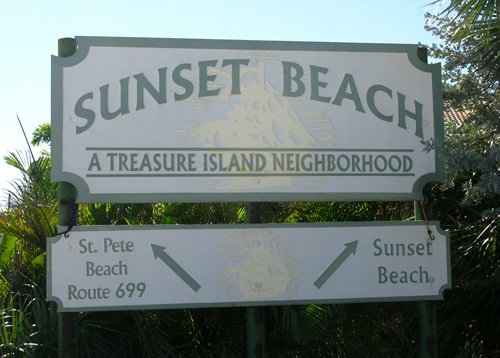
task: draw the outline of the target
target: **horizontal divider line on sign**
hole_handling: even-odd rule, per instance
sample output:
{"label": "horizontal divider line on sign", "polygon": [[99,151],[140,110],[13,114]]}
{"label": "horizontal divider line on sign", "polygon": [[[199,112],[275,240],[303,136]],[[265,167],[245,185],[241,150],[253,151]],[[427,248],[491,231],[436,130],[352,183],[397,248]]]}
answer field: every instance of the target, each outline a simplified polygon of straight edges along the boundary
{"label": "horizontal divider line on sign", "polygon": [[187,173],[169,174],[131,174],[127,173],[121,174],[87,174],[86,177],[157,177],[253,177],[292,176],[407,176],[415,176],[415,173],[318,173],[320,172],[312,173],[301,173],[291,172],[289,173],[243,173],[239,174],[235,173],[229,174],[191,174]]}
{"label": "horizontal divider line on sign", "polygon": [[328,148],[171,148],[127,147],[86,147],[87,151],[107,151],[111,150],[130,151],[196,151],[201,152],[205,151],[224,152],[252,151],[259,152],[336,152],[413,152],[415,151],[412,149],[356,149],[334,148],[336,149]]}

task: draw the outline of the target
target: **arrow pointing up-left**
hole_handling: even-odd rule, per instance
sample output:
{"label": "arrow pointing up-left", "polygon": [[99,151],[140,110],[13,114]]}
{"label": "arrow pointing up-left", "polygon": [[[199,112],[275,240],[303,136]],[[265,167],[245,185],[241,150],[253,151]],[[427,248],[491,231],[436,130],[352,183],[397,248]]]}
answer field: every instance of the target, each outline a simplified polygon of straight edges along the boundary
{"label": "arrow pointing up-left", "polygon": [[162,246],[151,244],[152,249],[155,259],[159,258],[190,287],[193,291],[197,292],[202,286],[180,266],[171,256],[167,254],[165,250],[166,248]]}

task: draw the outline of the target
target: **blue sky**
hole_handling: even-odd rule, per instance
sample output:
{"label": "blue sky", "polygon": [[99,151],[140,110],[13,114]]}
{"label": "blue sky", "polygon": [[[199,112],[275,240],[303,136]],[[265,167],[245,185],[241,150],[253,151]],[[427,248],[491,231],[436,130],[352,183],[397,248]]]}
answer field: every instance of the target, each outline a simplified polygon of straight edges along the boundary
{"label": "blue sky", "polygon": [[426,6],[431,0],[353,0],[349,1],[331,0],[311,0],[307,1],[286,0],[255,0],[249,1],[227,0],[186,0],[182,1],[158,0],[144,0],[138,1],[114,0],[58,1],[17,0],[0,2],[0,62],[0,205],[5,204],[8,182],[16,177],[16,172],[5,164],[3,158],[8,152],[27,149],[22,132],[15,114],[19,115],[29,137],[38,124],[50,121],[50,57],[57,53],[57,40],[62,37],[87,36],[108,36],[219,39],[337,42],[430,44],[437,41],[425,28],[424,12],[436,12],[436,6]]}

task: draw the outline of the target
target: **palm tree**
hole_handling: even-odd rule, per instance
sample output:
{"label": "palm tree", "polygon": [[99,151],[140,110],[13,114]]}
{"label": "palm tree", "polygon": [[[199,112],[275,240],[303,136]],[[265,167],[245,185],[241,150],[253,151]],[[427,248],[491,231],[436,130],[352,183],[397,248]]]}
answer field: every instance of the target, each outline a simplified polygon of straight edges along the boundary
{"label": "palm tree", "polygon": [[[498,16],[500,12],[500,3],[496,0],[453,0],[435,17],[429,17],[434,20],[445,19],[438,25],[449,32],[449,41],[456,43],[468,43],[473,50],[472,58],[477,66],[481,68],[487,68],[488,77],[491,81],[498,82],[500,71],[500,29]],[[442,0],[435,0],[430,4],[447,4]]]}
{"label": "palm tree", "polygon": [[44,155],[36,160],[31,153],[11,152],[4,158],[8,164],[17,169],[20,174],[19,178],[11,183],[12,187],[8,192],[10,205],[0,213],[0,231],[3,235],[0,244],[0,315],[2,322],[2,329],[0,333],[0,355],[5,356],[50,356],[54,354],[57,346],[57,317],[54,303],[45,302],[45,244],[46,238],[54,235],[57,220],[56,207],[57,188],[50,180],[50,158]]}

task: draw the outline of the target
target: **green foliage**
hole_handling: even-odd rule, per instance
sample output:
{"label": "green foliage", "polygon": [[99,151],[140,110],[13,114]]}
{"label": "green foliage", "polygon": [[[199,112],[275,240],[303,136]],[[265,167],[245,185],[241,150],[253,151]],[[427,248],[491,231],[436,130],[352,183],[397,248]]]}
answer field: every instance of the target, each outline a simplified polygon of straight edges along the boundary
{"label": "green foliage", "polygon": [[[472,67],[482,70],[482,76],[490,82],[498,82],[500,75],[500,28],[498,18],[500,11],[500,3],[496,0],[451,0],[443,10],[436,16],[428,16],[436,25],[429,27],[438,37],[446,38],[449,47],[459,50],[461,46],[466,51],[463,51],[464,61],[459,68]],[[443,3],[443,0],[435,0],[431,4]]]}
{"label": "green foliage", "polygon": [[317,203],[311,202],[296,204],[295,210],[284,220],[291,223],[298,222],[340,222],[349,221],[353,222],[360,221],[377,221],[406,220],[413,217],[413,203],[405,202],[321,202]]}
{"label": "green foliage", "polygon": [[444,60],[443,71],[446,127],[446,146],[442,149],[447,160],[448,172],[452,177],[462,172],[472,176],[467,191],[477,196],[492,196],[500,193],[500,152],[499,148],[500,134],[500,95],[498,88],[500,77],[500,27],[498,22],[499,2],[494,0],[482,0],[466,1],[454,0],[437,17],[427,14],[428,24],[427,29],[440,38],[443,43],[431,47],[431,56]]}
{"label": "green foliage", "polygon": [[0,244],[0,313],[2,321],[0,356],[18,357],[54,357],[57,346],[57,316],[54,303],[46,303],[45,292],[41,287],[45,287],[45,241],[47,237],[53,236],[57,222],[56,207],[57,190],[55,184],[50,183],[50,158],[44,155],[37,159],[33,158],[30,150],[25,153],[19,152],[11,152],[4,158],[7,163],[18,170],[19,178],[11,183],[11,190],[8,191],[9,203],[7,210],[0,212],[0,231],[3,235]]}
{"label": "green foliage", "polygon": [[50,158],[42,156],[34,161],[28,153],[24,155],[19,153],[9,153],[5,159],[8,164],[19,170],[21,177],[11,183],[13,189],[9,190],[10,204],[9,210],[0,215],[0,231],[9,237],[21,240],[23,251],[31,260],[45,251],[45,239],[52,236],[57,222],[56,208],[57,186],[50,182]]}
{"label": "green foliage", "polygon": [[45,292],[31,280],[26,277],[21,277],[21,287],[11,291],[5,296],[3,296],[0,308],[0,318],[1,322],[0,335],[0,356],[5,357],[51,357],[55,356],[57,345],[57,315],[54,302],[49,303],[45,301]]}
{"label": "green foliage", "polygon": [[43,123],[37,127],[33,133],[31,144],[35,146],[38,146],[42,144],[50,144],[51,142],[51,128],[49,123]]}
{"label": "green foliage", "polygon": [[[9,307],[0,311],[1,320],[0,341],[0,353],[4,356],[12,355],[15,356],[22,356],[29,347],[29,336],[31,333],[29,321],[24,315],[23,311],[18,309]],[[14,306],[11,302],[6,306]]]}
{"label": "green foliage", "polygon": [[238,203],[197,203],[193,204],[173,203],[133,204],[104,204],[97,203],[81,205],[79,211],[80,224],[85,225],[134,225],[157,224],[204,224],[233,223],[241,221],[238,217],[238,211],[242,204]]}
{"label": "green foliage", "polygon": [[500,46],[498,16],[498,1],[484,0],[463,1],[453,0],[439,16],[428,16],[429,24],[428,29],[441,38],[442,44],[431,47],[431,56],[444,59],[443,71],[446,126],[445,148],[438,148],[446,159],[448,178],[445,185],[433,188],[434,214],[450,232],[451,244],[453,289],[445,293],[445,300],[439,307],[439,348],[446,356],[470,356],[479,357],[497,354],[500,349],[500,327],[498,320],[500,313],[500,251],[498,243],[500,224],[500,115],[499,92]]}

